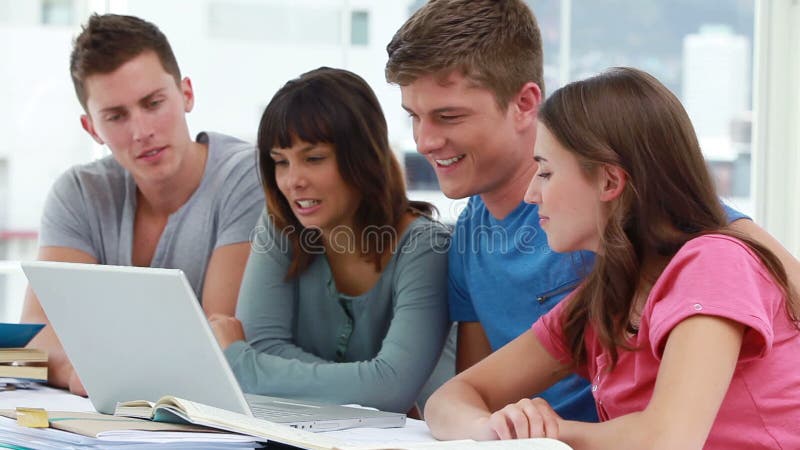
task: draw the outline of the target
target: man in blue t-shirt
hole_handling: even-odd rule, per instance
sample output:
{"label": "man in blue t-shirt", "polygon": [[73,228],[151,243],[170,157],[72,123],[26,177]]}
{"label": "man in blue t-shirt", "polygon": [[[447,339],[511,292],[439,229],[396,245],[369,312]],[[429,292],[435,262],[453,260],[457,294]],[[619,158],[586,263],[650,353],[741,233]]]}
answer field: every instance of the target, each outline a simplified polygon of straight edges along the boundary
{"label": "man in blue t-shirt", "polygon": [[[551,251],[538,221],[538,205],[523,203],[523,196],[537,166],[533,159],[538,107],[544,96],[541,37],[535,18],[522,0],[441,0],[424,5],[399,29],[387,47],[386,80],[401,86],[402,105],[412,118],[414,137],[419,151],[433,166],[444,194],[451,198],[469,198],[468,205],[457,221],[449,256],[449,287],[451,319],[458,322],[456,369],[461,372],[523,333],[542,315],[564,298],[590,269],[594,257],[588,252],[557,254]],[[584,421],[596,420],[596,411],[588,382],[573,375],[564,379],[541,394],[563,418]],[[734,227],[766,245],[781,258],[795,279],[798,273],[798,262],[763,230],[734,210],[728,210]]]}

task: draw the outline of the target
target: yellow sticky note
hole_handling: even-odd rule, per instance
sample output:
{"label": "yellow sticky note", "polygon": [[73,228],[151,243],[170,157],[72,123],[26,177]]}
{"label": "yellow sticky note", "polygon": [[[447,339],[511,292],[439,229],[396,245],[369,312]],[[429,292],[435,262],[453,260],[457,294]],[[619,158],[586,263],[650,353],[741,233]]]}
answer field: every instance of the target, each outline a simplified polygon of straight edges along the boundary
{"label": "yellow sticky note", "polygon": [[17,424],[21,426],[36,428],[45,428],[49,427],[48,415],[46,409],[38,408],[16,407],[17,420]]}

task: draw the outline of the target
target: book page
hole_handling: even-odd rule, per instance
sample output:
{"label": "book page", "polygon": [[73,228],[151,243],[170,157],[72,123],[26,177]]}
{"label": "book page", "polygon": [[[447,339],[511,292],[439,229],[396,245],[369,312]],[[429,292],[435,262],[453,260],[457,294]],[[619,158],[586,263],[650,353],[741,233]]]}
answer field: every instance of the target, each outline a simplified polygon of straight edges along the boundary
{"label": "book page", "polygon": [[185,449],[208,448],[257,448],[256,439],[238,434],[225,433],[194,426],[176,426],[132,419],[118,418],[92,413],[82,414],[66,412],[52,412],[53,415],[62,419],[53,423],[60,428],[29,428],[17,425],[15,421],[7,417],[12,411],[4,411],[0,420],[0,433],[4,444],[16,444],[21,448],[53,449],[78,448],[108,449],[123,446],[127,448],[180,448]]}
{"label": "book page", "polygon": [[47,366],[13,365],[0,364],[0,377],[9,378],[14,378],[35,380],[44,382],[47,381]]}
{"label": "book page", "polygon": [[6,363],[11,362],[47,362],[48,358],[47,352],[39,349],[17,348],[0,348],[0,362]]}
{"label": "book page", "polygon": [[[158,431],[196,432],[206,433],[212,431],[193,425],[178,425],[159,423],[133,418],[111,416],[97,413],[60,411],[47,411],[50,428],[57,429],[93,438],[98,438],[104,433],[118,431],[132,432],[137,431],[143,432]],[[0,410],[0,416],[16,419],[16,410]]]}
{"label": "book page", "polygon": [[136,408],[147,407],[151,409],[155,406],[155,403],[145,400],[132,400],[134,401],[118,402],[117,404],[117,408],[124,407],[129,407]]}
{"label": "book page", "polygon": [[139,418],[148,419],[152,418],[154,403],[144,400],[133,400],[135,401],[118,402],[115,408],[114,416]]}
{"label": "book page", "polygon": [[174,410],[170,414],[175,414],[175,410],[181,410],[183,416],[191,423],[253,436],[277,442],[314,450],[331,450],[334,446],[343,444],[341,441],[322,435],[296,429],[289,426],[270,422],[234,412],[173,397],[163,397],[155,406],[156,411],[162,408]]}

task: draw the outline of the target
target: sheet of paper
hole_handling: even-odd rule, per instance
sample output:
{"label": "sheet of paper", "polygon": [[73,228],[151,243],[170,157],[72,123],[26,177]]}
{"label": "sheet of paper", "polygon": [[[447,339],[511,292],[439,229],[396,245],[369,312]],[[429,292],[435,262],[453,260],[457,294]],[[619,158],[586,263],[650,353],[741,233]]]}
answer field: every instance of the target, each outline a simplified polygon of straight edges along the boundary
{"label": "sheet of paper", "polygon": [[0,409],[14,409],[19,406],[26,407],[30,407],[43,408],[47,410],[74,411],[81,412],[93,412],[95,411],[90,401],[86,398],[74,395],[66,391],[57,389],[42,385],[35,385],[29,389],[10,391],[4,391],[0,397]]}
{"label": "sheet of paper", "polygon": [[87,437],[52,428],[34,429],[18,426],[15,421],[4,417],[0,417],[0,444],[9,444],[16,445],[26,448],[33,448],[45,450],[54,449],[60,450],[69,449],[107,449],[119,447],[126,448],[133,446],[138,450],[157,450],[184,449],[198,450],[202,449],[215,450],[247,448],[254,448],[253,439],[246,436],[228,434],[206,433],[180,433],[168,434],[156,432],[138,431],[122,432],[118,434],[111,433],[99,439]]}
{"label": "sheet of paper", "polygon": [[357,428],[320,433],[334,438],[342,442],[346,442],[350,445],[355,445],[393,443],[413,443],[436,442],[424,421],[409,418],[406,421],[406,426],[402,428]]}
{"label": "sheet of paper", "polygon": [[148,431],[121,430],[117,431],[108,431],[99,434],[98,439],[104,441],[127,442],[166,443],[188,442],[203,443],[217,443],[222,442],[229,443],[234,442],[251,443],[255,440],[249,436],[226,433],[179,432],[160,432]]}
{"label": "sheet of paper", "polygon": [[97,440],[91,438],[50,428],[40,429],[36,429],[18,426],[15,420],[4,417],[0,417],[0,433],[4,436],[12,434],[30,439],[28,447],[39,448],[35,443],[40,442],[49,446],[55,443],[61,443],[63,448],[68,446],[81,445],[90,445]]}

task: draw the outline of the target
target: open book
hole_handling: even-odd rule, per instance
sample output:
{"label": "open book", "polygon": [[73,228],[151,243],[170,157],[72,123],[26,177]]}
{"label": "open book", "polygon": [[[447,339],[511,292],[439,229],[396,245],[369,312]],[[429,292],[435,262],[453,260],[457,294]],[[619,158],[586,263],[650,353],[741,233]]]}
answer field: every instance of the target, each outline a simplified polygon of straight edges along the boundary
{"label": "open book", "polygon": [[315,450],[330,450],[341,444],[341,441],[318,434],[259,419],[253,417],[171,396],[164,396],[156,402],[138,401],[124,402],[117,404],[114,415],[149,419],[158,422],[200,425],[220,430],[229,431],[289,445]]}

